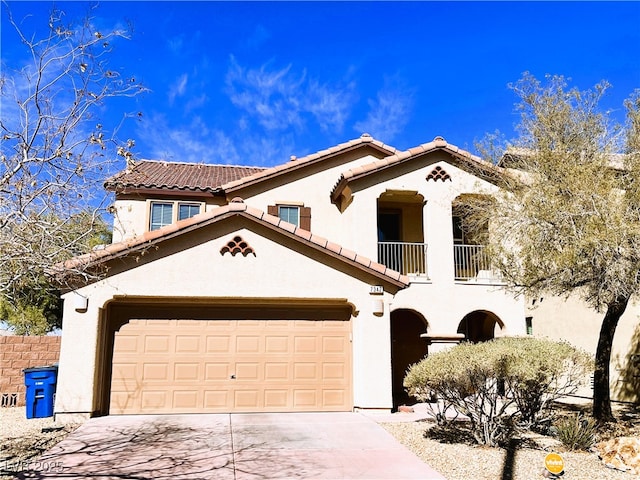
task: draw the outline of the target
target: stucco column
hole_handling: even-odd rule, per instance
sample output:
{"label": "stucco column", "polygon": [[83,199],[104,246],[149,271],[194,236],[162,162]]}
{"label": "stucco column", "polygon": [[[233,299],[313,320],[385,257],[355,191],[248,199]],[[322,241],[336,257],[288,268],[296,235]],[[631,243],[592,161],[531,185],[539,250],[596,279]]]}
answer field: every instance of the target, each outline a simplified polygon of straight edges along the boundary
{"label": "stucco column", "polygon": [[[90,295],[95,292],[95,286],[89,286],[76,292],[71,292],[61,296],[64,300],[62,334],[58,376],[54,412],[56,420],[64,421],[72,421],[77,417],[88,418],[94,411],[94,401],[96,362],[96,352],[98,348],[98,334],[100,311],[105,302],[105,297],[98,295]],[[77,302],[78,298],[87,298],[86,310]]]}
{"label": "stucco column", "polygon": [[[429,191],[430,195],[423,210],[423,217],[425,233],[425,241],[429,244],[427,253],[429,277],[435,284],[454,283],[453,237],[452,224],[452,206],[446,191],[439,192]],[[439,190],[443,189],[443,184],[438,184],[432,190]]]}

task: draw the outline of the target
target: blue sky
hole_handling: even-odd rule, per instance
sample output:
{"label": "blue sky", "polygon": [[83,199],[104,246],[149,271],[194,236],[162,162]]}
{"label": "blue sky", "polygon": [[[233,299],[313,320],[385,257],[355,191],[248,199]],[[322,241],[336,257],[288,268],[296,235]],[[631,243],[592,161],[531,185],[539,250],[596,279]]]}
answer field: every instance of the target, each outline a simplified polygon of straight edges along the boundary
{"label": "blue sky", "polygon": [[[622,121],[624,99],[640,85],[640,2],[170,2],[103,2],[93,12],[96,28],[107,29],[131,23],[134,29],[132,40],[116,42],[109,66],[142,81],[150,91],[139,97],[106,104],[101,120],[106,127],[119,123],[123,112],[143,112],[141,121],[128,120],[118,132],[119,139],[135,139],[137,157],[178,161],[270,166],[287,161],[291,155],[302,156],[357,137],[364,131],[396,148],[407,149],[443,135],[450,143],[472,150],[475,141],[496,129],[513,138],[515,95],[507,88],[527,71],[542,79],[546,73],[570,76],[572,85],[585,89],[606,78],[612,85],[603,105]],[[31,15],[23,24],[27,34],[45,27],[52,2],[8,2],[15,18]],[[2,58],[6,65],[19,66],[23,53],[2,12]],[[81,18],[89,4],[82,2],[55,2],[69,20]]]}

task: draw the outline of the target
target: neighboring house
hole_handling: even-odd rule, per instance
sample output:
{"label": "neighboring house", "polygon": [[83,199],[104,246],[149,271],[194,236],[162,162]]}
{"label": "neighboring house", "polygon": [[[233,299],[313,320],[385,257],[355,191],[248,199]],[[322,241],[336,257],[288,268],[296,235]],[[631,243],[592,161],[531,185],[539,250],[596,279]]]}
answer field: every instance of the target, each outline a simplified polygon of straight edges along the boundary
{"label": "neighboring house", "polygon": [[498,336],[527,334],[526,301],[509,294],[492,271],[481,246],[461,226],[459,213],[469,195],[491,195],[497,188],[487,173],[496,168],[439,138],[407,151],[400,151],[366,136],[272,168],[260,168],[148,161],[139,161],[107,181],[105,187],[114,192],[114,244],[69,262],[66,267],[86,266],[97,275],[93,280],[78,278],[77,288],[64,294],[64,325],[55,415],[142,413],[389,410],[409,400],[401,384],[408,365],[459,340],[482,341]]}

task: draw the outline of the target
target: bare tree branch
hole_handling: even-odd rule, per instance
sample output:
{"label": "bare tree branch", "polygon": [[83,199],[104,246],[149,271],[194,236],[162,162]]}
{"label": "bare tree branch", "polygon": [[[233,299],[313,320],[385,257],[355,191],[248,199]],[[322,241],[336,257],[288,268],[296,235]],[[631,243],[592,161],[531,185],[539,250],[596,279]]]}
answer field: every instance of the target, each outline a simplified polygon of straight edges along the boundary
{"label": "bare tree branch", "polygon": [[2,14],[8,27],[13,27],[25,50],[24,64],[8,64],[4,60],[0,82],[0,93],[3,107],[0,117],[0,133],[2,140],[0,157],[0,295],[10,299],[25,285],[41,283],[41,278],[61,261],[86,252],[96,232],[103,233],[105,228],[101,215],[107,200],[101,185],[103,179],[117,168],[117,162],[132,160],[133,140],[121,141],[117,138],[119,124],[107,129],[100,118],[100,113],[112,98],[135,97],[146,90],[135,78],[128,78],[107,66],[113,45],[129,38],[128,32],[120,30],[97,31],[89,15],[78,24],[64,23],[64,13],[55,9],[50,14],[47,34],[43,39],[27,33],[25,23],[14,19],[7,3],[2,1]]}

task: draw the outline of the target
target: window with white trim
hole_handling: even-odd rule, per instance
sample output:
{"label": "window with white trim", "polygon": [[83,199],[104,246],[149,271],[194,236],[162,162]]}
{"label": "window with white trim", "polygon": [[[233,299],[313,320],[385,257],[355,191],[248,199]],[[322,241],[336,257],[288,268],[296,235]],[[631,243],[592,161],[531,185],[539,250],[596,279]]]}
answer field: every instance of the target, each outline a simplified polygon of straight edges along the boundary
{"label": "window with white trim", "polygon": [[191,202],[163,201],[150,201],[149,231],[156,230],[180,220],[188,219],[201,212],[203,204]]}
{"label": "window with white trim", "polygon": [[299,226],[300,222],[300,209],[298,206],[282,205],[278,205],[278,214],[279,218],[285,221],[294,225]]}

